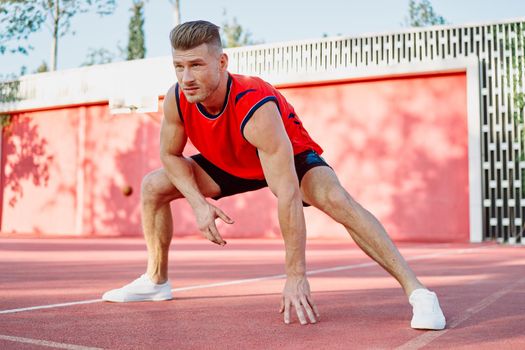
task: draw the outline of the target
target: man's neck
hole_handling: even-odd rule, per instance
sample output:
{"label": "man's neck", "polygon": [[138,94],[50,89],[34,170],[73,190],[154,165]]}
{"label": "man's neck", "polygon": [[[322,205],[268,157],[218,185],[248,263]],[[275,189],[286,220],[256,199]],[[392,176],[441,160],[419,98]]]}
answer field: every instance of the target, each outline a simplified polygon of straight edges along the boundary
{"label": "man's neck", "polygon": [[200,104],[206,109],[206,111],[211,114],[216,114],[220,112],[223,106],[226,97],[227,89],[228,78],[228,74],[226,71],[222,76],[217,89],[204,101]]}

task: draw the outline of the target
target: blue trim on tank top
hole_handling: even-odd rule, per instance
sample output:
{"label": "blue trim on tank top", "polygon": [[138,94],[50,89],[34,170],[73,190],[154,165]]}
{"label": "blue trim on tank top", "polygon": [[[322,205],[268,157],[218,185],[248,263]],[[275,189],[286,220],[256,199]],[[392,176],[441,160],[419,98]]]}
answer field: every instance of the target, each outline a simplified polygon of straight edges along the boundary
{"label": "blue trim on tank top", "polygon": [[267,96],[258,102],[251,108],[242,121],[240,128],[241,134],[245,140],[244,133],[244,128],[253,115],[261,106],[270,101],[272,101],[276,104],[280,114],[281,114],[277,98],[274,96]]}
{"label": "blue trim on tank top", "polygon": [[196,104],[199,111],[206,118],[214,120],[221,116],[224,112],[227,106],[229,98],[232,83],[232,79],[231,75],[228,75],[227,90],[225,100],[221,110],[218,114],[212,114],[206,111],[205,107],[201,105],[203,104],[198,103]]}

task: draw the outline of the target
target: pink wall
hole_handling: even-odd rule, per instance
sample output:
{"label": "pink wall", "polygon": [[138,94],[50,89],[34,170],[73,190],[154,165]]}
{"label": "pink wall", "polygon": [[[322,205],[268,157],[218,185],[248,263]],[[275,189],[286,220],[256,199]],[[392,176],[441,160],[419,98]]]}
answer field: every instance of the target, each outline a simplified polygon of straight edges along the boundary
{"label": "pink wall", "polygon": [[[466,81],[464,73],[403,78],[354,81],[337,84],[282,88],[311,134],[325,149],[324,157],[336,170],[343,184],[353,196],[379,218],[395,240],[430,241],[469,241]],[[91,105],[19,114],[11,127],[4,131],[2,158],[4,164],[1,231],[8,234],[25,233],[44,235],[141,235],[139,204],[140,180],[145,173],[160,166],[158,155],[158,122],[148,115],[109,116],[107,105]],[[276,201],[268,190],[264,190],[221,200],[217,203],[237,222],[234,226],[220,225],[224,237],[276,237],[280,236],[276,215]],[[309,237],[344,237],[346,232],[313,207],[305,210]],[[172,203],[176,236],[197,234],[191,210],[183,200]],[[121,188],[130,184],[134,190],[131,196],[123,196]],[[76,217],[82,217],[80,233]]]}
{"label": "pink wall", "polygon": [[[337,85],[327,85],[314,88],[299,88],[282,90],[294,104],[310,133],[325,149],[324,157],[336,169],[341,182],[358,201],[376,215],[396,240],[449,241],[469,241],[468,146],[466,91],[466,74],[447,75],[366,81]],[[312,233],[322,235],[336,231],[342,235],[347,234],[344,230],[336,228],[326,216],[309,211],[308,218]]]}

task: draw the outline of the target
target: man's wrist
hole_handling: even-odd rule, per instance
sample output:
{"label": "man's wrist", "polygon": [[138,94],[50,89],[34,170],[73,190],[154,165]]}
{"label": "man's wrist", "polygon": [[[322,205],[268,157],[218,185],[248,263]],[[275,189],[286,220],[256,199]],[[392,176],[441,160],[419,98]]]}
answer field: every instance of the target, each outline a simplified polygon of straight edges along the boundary
{"label": "man's wrist", "polygon": [[194,211],[195,212],[202,208],[207,206],[208,204],[208,203],[204,197],[200,198],[187,198],[188,201],[190,205]]}
{"label": "man's wrist", "polygon": [[301,263],[299,264],[295,264],[291,266],[287,265],[286,268],[286,275],[289,277],[304,277],[306,274],[306,268],[305,263]]}
{"label": "man's wrist", "polygon": [[306,272],[306,268],[305,249],[304,244],[299,243],[295,245],[287,244],[286,250],[285,269],[287,276],[304,276]]}

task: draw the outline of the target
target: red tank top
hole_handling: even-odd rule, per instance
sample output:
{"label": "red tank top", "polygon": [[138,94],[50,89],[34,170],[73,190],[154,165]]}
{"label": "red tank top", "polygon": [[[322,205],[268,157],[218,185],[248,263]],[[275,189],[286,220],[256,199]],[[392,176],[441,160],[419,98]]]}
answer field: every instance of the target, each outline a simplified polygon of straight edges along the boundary
{"label": "red tank top", "polygon": [[295,113],[294,109],[274,87],[260,78],[229,74],[226,97],[221,111],[215,115],[209,114],[200,103],[189,103],[177,84],[175,91],[179,115],[184,124],[186,134],[192,143],[206,159],[224,171],[238,177],[248,179],[264,179],[262,167],[255,147],[244,138],[244,127],[257,109],[267,102],[272,102],[277,105],[287,133],[293,146],[294,154],[309,150],[314,150],[321,155],[323,151],[320,146],[312,140]]}

